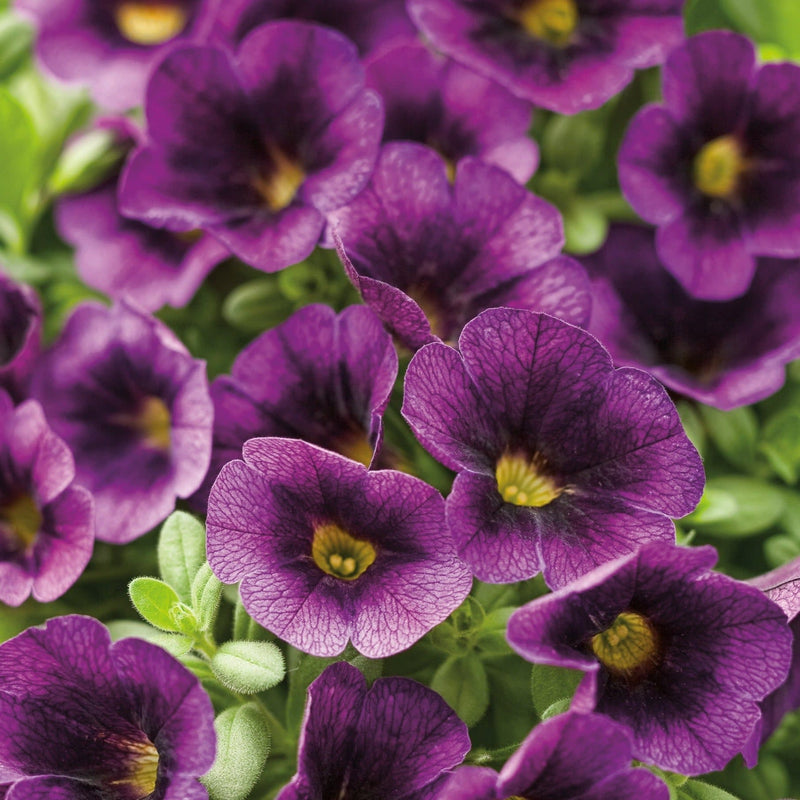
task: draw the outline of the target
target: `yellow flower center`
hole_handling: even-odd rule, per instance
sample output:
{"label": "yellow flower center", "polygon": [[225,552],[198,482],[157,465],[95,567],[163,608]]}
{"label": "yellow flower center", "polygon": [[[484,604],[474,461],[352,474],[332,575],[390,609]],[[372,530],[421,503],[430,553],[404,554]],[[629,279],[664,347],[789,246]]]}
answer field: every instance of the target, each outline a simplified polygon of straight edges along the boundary
{"label": "yellow flower center", "polygon": [[579,16],[575,0],[527,0],[517,12],[517,19],[526,32],[535,38],[539,39],[557,47],[565,47],[570,43],[579,21]]}
{"label": "yellow flower center", "polygon": [[10,531],[12,538],[12,548],[18,545],[21,550],[28,549],[35,541],[43,522],[43,518],[38,506],[30,494],[25,493],[19,495],[6,504],[0,506],[0,520]]}
{"label": "yellow flower center", "polygon": [[336,443],[336,451],[350,459],[359,462],[365,466],[369,466],[372,460],[374,450],[368,439],[364,433],[359,431],[346,436],[341,437]]}
{"label": "yellow flower center", "polygon": [[632,678],[647,672],[657,663],[659,652],[659,638],[657,632],[647,618],[637,612],[629,611],[620,614],[608,629],[591,637],[591,648],[598,659],[611,673],[627,678]]}
{"label": "yellow flower center", "polygon": [[534,507],[542,507],[553,501],[564,491],[564,487],[558,485],[553,478],[544,472],[544,460],[538,455],[529,461],[525,456],[505,454],[497,461],[496,476],[498,490],[505,501],[519,506]]}
{"label": "yellow flower center", "polygon": [[145,46],[162,44],[180,34],[186,26],[188,19],[184,8],[178,3],[158,3],[127,1],[117,4],[114,13],[115,22],[121,35],[132,43]]}
{"label": "yellow flower center", "polygon": [[157,782],[159,761],[159,754],[153,743],[145,736],[142,741],[125,741],[123,745],[126,757],[125,763],[128,768],[124,776],[107,781],[109,787],[118,790],[119,797],[128,800],[143,800],[150,797],[155,790]]}
{"label": "yellow flower center", "polygon": [[707,196],[714,198],[728,198],[737,191],[740,179],[748,167],[740,143],[734,135],[725,135],[712,140],[705,144],[695,156],[693,164],[693,180],[697,189]]}
{"label": "yellow flower center", "polygon": [[369,542],[355,538],[335,524],[323,524],[315,527],[312,545],[312,557],[317,566],[327,574],[346,580],[354,580],[361,576],[376,559],[376,550]]}
{"label": "yellow flower center", "polygon": [[113,424],[129,428],[139,433],[143,444],[154,449],[168,451],[171,444],[171,415],[166,405],[160,398],[153,396],[146,396],[142,400],[137,411],[132,414],[123,413],[110,416],[109,421]]}
{"label": "yellow flower center", "polygon": [[267,175],[261,175],[256,177],[253,182],[254,187],[264,199],[269,210],[274,213],[282,210],[289,206],[294,199],[298,190],[305,178],[305,172],[297,161],[289,157],[279,148],[273,145],[268,145],[267,149],[270,161],[270,169]]}

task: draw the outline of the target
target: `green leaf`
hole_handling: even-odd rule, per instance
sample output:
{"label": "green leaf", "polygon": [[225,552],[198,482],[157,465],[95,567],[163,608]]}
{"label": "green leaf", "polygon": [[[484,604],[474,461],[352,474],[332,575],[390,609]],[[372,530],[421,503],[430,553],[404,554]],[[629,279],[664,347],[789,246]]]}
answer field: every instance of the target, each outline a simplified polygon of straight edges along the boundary
{"label": "green leaf", "polygon": [[589,171],[602,152],[605,133],[596,113],[589,112],[571,116],[555,115],[547,122],[542,139],[542,161],[549,168],[553,167],[561,171],[582,174]]}
{"label": "green leaf", "polygon": [[796,484],[800,475],[800,409],[789,408],[769,418],[764,427],[760,447],[773,469],[784,482],[791,485]]}
{"label": "green leaf", "polygon": [[4,80],[19,68],[28,58],[31,44],[33,40],[33,28],[29,23],[12,12],[2,12],[0,16],[0,80]]}
{"label": "green leaf", "polygon": [[172,612],[173,608],[180,603],[180,599],[173,588],[161,580],[147,577],[139,577],[130,582],[128,589],[130,598],[138,613],[150,624],[162,630],[170,632],[182,632],[176,625]]}
{"label": "green leaf", "polygon": [[197,572],[192,583],[190,592],[192,606],[197,617],[199,629],[203,631],[209,631],[213,629],[219,607],[222,594],[222,584],[214,574],[207,563],[203,563]]}
{"label": "green leaf", "polygon": [[755,463],[758,434],[758,421],[754,411],[749,407],[742,407],[729,411],[723,411],[707,406],[699,406],[699,413],[711,439],[725,459],[731,464],[746,472],[751,472]]}
{"label": "green leaf", "polygon": [[531,671],[531,695],[534,708],[541,718],[546,719],[545,715],[555,703],[565,700],[570,700],[584,675],[582,671],[574,669],[539,664],[535,664]]}
{"label": "green leaf", "polygon": [[690,779],[675,789],[676,797],[680,800],[737,800],[737,798],[721,788],[705,783],[696,780]]}
{"label": "green leaf", "polygon": [[334,663],[336,659],[318,657],[302,654],[298,665],[289,672],[289,688],[286,713],[287,727],[291,732],[299,729],[305,708],[308,687],[324,670],[329,665]]}
{"label": "green leaf", "polygon": [[780,517],[784,510],[784,501],[779,489],[764,481],[742,476],[724,476],[709,479],[703,496],[696,510],[682,520],[682,525],[687,528],[693,527],[705,534],[730,538],[746,537],[769,529]]}
{"label": "green leaf", "polygon": [[[0,211],[16,223],[22,232],[26,229],[30,214],[30,197],[35,188],[38,171],[37,157],[38,137],[32,120],[26,108],[3,87],[0,87],[0,162],[3,166],[0,182]],[[24,245],[21,241],[6,240],[10,247],[19,251]],[[7,238],[10,234],[8,222],[0,231]]]}
{"label": "green leaf", "polygon": [[564,713],[569,710],[571,703],[571,698],[565,697],[555,702],[542,712],[541,719],[544,721],[560,714]]}
{"label": "green leaf", "polygon": [[147,624],[133,620],[116,620],[106,624],[113,641],[131,637],[145,640],[161,647],[175,657],[183,656],[191,650],[193,642],[190,637],[176,633],[168,633],[155,629]]}
{"label": "green leaf", "polygon": [[684,17],[687,34],[692,35],[705,31],[720,28],[732,28],[732,22],[730,18],[723,10],[719,0],[689,0],[684,7]]}
{"label": "green leaf", "polygon": [[574,197],[571,202],[561,209],[564,220],[565,236],[565,251],[578,255],[593,252],[603,245],[608,231],[608,219],[600,210],[579,197]]}
{"label": "green leaf", "polygon": [[770,567],[775,568],[787,563],[798,556],[800,556],[800,543],[793,537],[781,534],[769,537],[764,543],[764,549],[765,557]]}
{"label": "green leaf", "polygon": [[677,402],[676,407],[680,416],[685,432],[696,449],[702,454],[706,447],[706,431],[696,405],[683,399]]}
{"label": "green leaf", "polygon": [[222,317],[233,327],[246,333],[257,333],[272,328],[284,321],[291,313],[292,307],[283,294],[278,284],[277,276],[271,276],[257,278],[243,283],[228,294],[222,306]]}
{"label": "green leaf", "polygon": [[485,621],[475,640],[475,646],[482,651],[490,654],[505,655],[513,652],[506,638],[506,632],[508,620],[512,613],[516,611],[516,607],[500,607],[487,614]]}
{"label": "green leaf", "polygon": [[270,733],[266,722],[255,704],[249,703],[238,707],[226,709],[216,719],[214,724],[217,741],[217,752],[215,761],[211,769],[201,780],[208,790],[211,800],[243,800],[249,795],[262,773],[270,748]]}
{"label": "green leaf", "polygon": [[469,653],[463,656],[451,656],[436,670],[431,683],[431,688],[438,692],[468,726],[473,726],[483,717],[489,707],[489,690],[488,679],[481,659],[475,653]]}
{"label": "green leaf", "polygon": [[108,177],[119,164],[124,156],[124,148],[119,146],[118,138],[112,130],[94,129],[85,133],[70,143],[61,154],[48,181],[48,188],[51,194],[56,195],[67,193],[85,192],[97,186]]}
{"label": "green leaf", "polygon": [[182,601],[192,603],[191,587],[194,579],[205,561],[205,529],[202,523],[190,514],[182,511],[174,511],[162,525],[158,542],[158,561],[160,573],[163,579],[173,587]]}
{"label": "green leaf", "polygon": [[738,28],[760,43],[768,42],[781,46],[787,53],[797,55],[800,51],[800,6],[796,0],[720,0],[720,5]]}
{"label": "green leaf", "polygon": [[272,688],[282,681],[285,675],[285,665],[283,656],[279,648],[274,643],[264,642],[231,641],[221,645],[211,661],[211,668],[217,678],[228,688],[241,694],[252,694]]}

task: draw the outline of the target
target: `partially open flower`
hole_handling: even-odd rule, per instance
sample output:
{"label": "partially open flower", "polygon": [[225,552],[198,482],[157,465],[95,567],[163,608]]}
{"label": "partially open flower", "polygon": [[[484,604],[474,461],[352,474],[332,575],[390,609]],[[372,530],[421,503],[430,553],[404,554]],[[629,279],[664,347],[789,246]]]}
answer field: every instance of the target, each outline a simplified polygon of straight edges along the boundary
{"label": "partially open flower", "polygon": [[160,647],[138,639],[126,639],[112,644],[105,628],[93,618],[75,615],[50,619],[44,628],[31,628],[1,645],[0,650],[0,794],[8,800],[52,799],[67,800],[207,800],[208,794],[197,778],[211,768],[215,752],[212,704],[196,677]]}

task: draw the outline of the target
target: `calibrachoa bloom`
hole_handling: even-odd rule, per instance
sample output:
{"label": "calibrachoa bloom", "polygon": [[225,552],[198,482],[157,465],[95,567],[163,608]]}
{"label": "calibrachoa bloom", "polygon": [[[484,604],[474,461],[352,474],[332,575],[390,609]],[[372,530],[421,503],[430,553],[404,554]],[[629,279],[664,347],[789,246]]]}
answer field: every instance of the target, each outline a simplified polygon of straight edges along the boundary
{"label": "calibrachoa bloom", "polygon": [[159,800],[202,800],[209,795],[196,779],[211,767],[215,752],[212,704],[196,677],[162,649],[139,639],[126,639],[112,644],[105,628],[93,618],[75,615],[50,619],[43,629],[31,628],[0,646],[0,720],[0,794],[7,800]]}
{"label": "calibrachoa bloom", "polygon": [[244,607],[256,621],[297,648],[316,656],[335,656],[343,651],[349,639],[365,657],[379,658],[403,651],[445,618],[464,600],[472,584],[469,571],[456,555],[444,522],[444,503],[438,492],[417,478],[393,470],[368,471],[363,465],[300,440],[264,438],[248,440],[243,447],[243,460],[225,464],[210,493],[208,504],[207,555],[213,571],[225,583],[241,582],[240,591]]}
{"label": "calibrachoa bloom", "polygon": [[616,364],[646,369],[672,390],[725,410],[760,400],[777,391],[784,384],[786,364],[800,356],[800,262],[759,258],[757,271],[749,290],[741,297],[725,302],[702,301],[691,297],[661,264],[655,248],[653,231],[637,226],[615,226],[611,230],[601,251],[581,260],[593,281],[592,316],[586,328],[608,348]]}
{"label": "calibrachoa bloom", "polygon": [[461,159],[452,185],[449,181],[444,160],[428,148],[415,143],[396,142],[385,145],[370,183],[354,202],[333,214],[335,234],[341,239],[339,252],[350,277],[364,299],[404,345],[414,350],[431,341],[455,339],[464,324],[486,308],[501,306],[542,310],[579,325],[587,322],[591,299],[585,272],[578,263],[560,254],[564,239],[561,217],[555,208],[520,185],[500,169],[471,158]]}
{"label": "calibrachoa bloom", "polygon": [[33,378],[32,393],[42,404],[53,430],[66,441],[74,453],[78,482],[92,492],[96,502],[97,539],[121,544],[141,535],[166,518],[173,509],[176,497],[187,497],[198,488],[206,472],[210,459],[213,407],[209,395],[204,361],[193,359],[176,337],[159,321],[123,301],[111,308],[88,302],[74,310],[57,342],[43,357]]}
{"label": "calibrachoa bloom", "polygon": [[382,49],[365,62],[367,86],[379,92],[383,100],[386,117],[383,141],[410,140],[426,144],[441,154],[453,170],[461,158],[471,155],[505,169],[520,183],[525,183],[532,175],[538,162],[538,148],[527,134],[531,121],[531,105],[525,101],[515,97],[497,83],[449,59],[436,54],[419,41],[403,41],[391,47]]}
{"label": "calibrachoa bloom", "polygon": [[655,243],[661,260],[692,296],[709,300],[727,300],[745,293],[756,269],[755,255],[792,257],[800,255],[800,107],[791,100],[800,92],[800,67],[793,64],[768,64],[757,67],[755,49],[748,39],[732,32],[714,31],[694,36],[669,56],[663,71],[664,103],[645,107],[633,119],[619,153],[619,177],[624,194],[640,216],[659,227]]}
{"label": "calibrachoa bloom", "polygon": [[549,586],[561,586],[596,566],[653,540],[674,541],[674,525],[667,515],[684,516],[698,503],[704,482],[701,460],[685,434],[674,405],[655,379],[636,369],[613,369],[609,355],[590,334],[548,315],[509,309],[489,309],[464,327],[456,350],[439,342],[425,346],[413,358],[406,374],[403,413],[423,446],[445,465],[459,472],[447,501],[447,519],[459,552],[481,581],[508,582],[528,578],[542,571]]}
{"label": "calibrachoa bloom", "polygon": [[[91,191],[61,198],[55,208],[56,226],[62,238],[76,248],[75,263],[79,275],[86,284],[115,299],[129,298],[147,311],[156,311],[166,304],[178,307],[186,305],[213,267],[228,256],[229,250],[212,236],[201,232],[180,234],[151,227],[141,222],[123,217],[118,211],[117,194],[119,175],[119,171]],[[127,119],[105,120],[101,127],[116,133],[121,150],[129,149],[142,139],[141,133]]]}
{"label": "calibrachoa bloom", "polygon": [[200,10],[204,0],[163,0],[157,3],[146,0],[16,0],[16,7],[33,16],[39,27],[36,51],[43,64],[60,79],[88,83],[93,96],[100,105],[115,111],[122,111],[141,104],[147,80],[153,65],[174,41],[198,36]]}
{"label": "calibrachoa bloom", "polygon": [[573,668],[586,672],[573,701],[573,707],[590,707],[630,727],[634,735],[633,757],[688,776],[720,769],[745,746],[761,714],[757,702],[783,682],[790,662],[792,639],[783,611],[756,588],[710,571],[717,558],[713,547],[685,548],[656,543],[643,546],[637,553],[610,562],[552,594],[533,601],[512,614],[507,629],[508,642],[521,656],[536,663]]}
{"label": "calibrachoa bloom", "polygon": [[301,308],[284,323],[262,334],[238,355],[230,375],[216,378],[210,387],[215,409],[213,449],[210,469],[195,501],[204,507],[212,484],[224,464],[240,456],[245,440],[261,436],[276,436],[302,439],[343,454],[369,466],[382,441],[382,419],[397,373],[397,355],[390,338],[375,315],[365,306],[350,306],[338,315],[330,307],[316,304]]}
{"label": "calibrachoa bloom", "polygon": [[664,783],[646,769],[631,767],[631,736],[627,729],[604,716],[570,711],[538,724],[498,773],[488,767],[466,766],[458,768],[438,796],[436,800],[505,800],[510,797],[524,800],[629,800],[669,800],[669,791]]}
{"label": "calibrachoa bloom", "polygon": [[325,225],[324,214],[347,203],[363,188],[372,172],[382,131],[383,117],[379,96],[365,88],[363,71],[354,45],[334,30],[299,22],[281,21],[262,26],[246,37],[233,57],[224,49],[208,46],[177,46],[159,65],[148,84],[146,104],[148,142],[132,154],[123,174],[120,191],[121,213],[155,226],[181,231],[203,229],[213,234],[241,259],[260,269],[273,272],[301,260],[313,250]]}
{"label": "calibrachoa bloom", "polygon": [[19,401],[27,397],[28,381],[41,348],[41,306],[35,291],[30,287],[12,280],[0,269],[0,388],[9,393],[14,400]]}
{"label": "calibrachoa bloom", "polygon": [[302,19],[337,29],[343,33],[357,45],[362,55],[367,53],[397,37],[412,38],[416,31],[406,12],[404,0],[225,0],[212,9],[209,33],[211,37],[238,44],[251,30],[265,23],[284,18]]}
{"label": "calibrachoa bloom", "polygon": [[396,800],[434,800],[453,766],[459,765],[471,746],[466,726],[437,693],[410,679],[399,677],[380,678],[368,689],[364,677],[354,666],[341,662],[329,666],[310,686],[299,746],[297,775],[277,796],[277,800],[370,800],[381,797]]}
{"label": "calibrachoa bloom", "polygon": [[443,52],[498,81],[515,94],[545,108],[568,114],[599,106],[618,92],[631,81],[635,70],[660,64],[670,49],[683,39],[682,0],[509,0],[408,0],[409,13],[423,33]]}
{"label": "calibrachoa bloom", "polygon": [[72,484],[75,473],[72,455],[65,443],[50,430],[44,418],[41,407],[35,400],[28,400],[15,409],[8,395],[0,390],[0,603],[18,606],[31,595],[40,602],[49,602],[61,596],[77,579],[90,559],[94,541],[94,516],[91,496],[88,491]]}

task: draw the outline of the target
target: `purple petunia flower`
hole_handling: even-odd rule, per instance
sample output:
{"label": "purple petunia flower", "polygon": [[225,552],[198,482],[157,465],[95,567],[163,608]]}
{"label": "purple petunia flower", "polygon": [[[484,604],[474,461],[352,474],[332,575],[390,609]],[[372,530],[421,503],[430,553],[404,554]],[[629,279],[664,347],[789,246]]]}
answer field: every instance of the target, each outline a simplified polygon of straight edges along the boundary
{"label": "purple petunia flower", "polygon": [[443,156],[454,173],[457,161],[466,156],[473,156],[506,170],[521,184],[531,177],[538,163],[538,148],[527,133],[531,123],[531,105],[515,97],[497,83],[451,60],[437,55],[419,41],[403,41],[389,48],[384,48],[365,62],[367,86],[379,92],[383,100],[386,116],[383,141],[410,140],[429,145]]}
{"label": "purple petunia flower", "polygon": [[39,355],[41,344],[42,315],[40,302],[34,290],[25,284],[21,284],[11,280],[0,268],[0,389],[5,390],[17,403],[27,396],[29,378]]}
{"label": "purple petunia flower", "polygon": [[212,704],[196,677],[161,648],[139,639],[126,639],[112,644],[105,628],[93,618],[75,615],[50,619],[44,628],[31,628],[0,646],[0,795],[7,800],[130,800],[147,797],[151,800],[203,800],[209,796],[197,779],[211,767],[216,752]]}
{"label": "purple petunia flower", "polygon": [[397,355],[390,339],[373,313],[364,306],[350,306],[338,315],[328,306],[316,304],[299,309],[286,322],[264,333],[241,352],[234,363],[231,375],[216,378],[210,387],[215,409],[214,434],[211,465],[203,485],[192,500],[204,509],[211,486],[223,465],[241,456],[241,447],[247,439],[263,436],[275,436],[301,439],[337,452],[367,465],[372,463],[382,441],[382,419],[397,373]]}
{"label": "purple petunia flower", "polygon": [[590,334],[545,314],[508,309],[490,309],[463,328],[457,350],[440,343],[428,344],[413,357],[406,374],[403,414],[423,446],[445,465],[459,472],[447,501],[447,519],[459,552],[481,581],[508,582],[528,578],[542,571],[549,586],[559,587],[597,566],[653,540],[674,541],[674,525],[666,515],[684,516],[698,503],[704,482],[701,460],[685,434],[673,403],[655,379],[635,369],[614,369],[607,353]]}
{"label": "purple petunia flower", "polygon": [[683,39],[682,0],[510,0],[408,0],[409,13],[422,32],[444,53],[501,83],[516,95],[545,108],[567,114],[598,107],[630,82],[635,70],[660,64],[668,52]]}
{"label": "purple petunia flower", "polygon": [[313,250],[324,227],[325,214],[348,202],[364,187],[373,169],[382,131],[383,117],[379,96],[364,88],[364,74],[354,46],[336,31],[304,23],[280,20],[253,31],[242,43],[234,57],[217,47],[192,45],[174,49],[157,67],[149,84],[146,103],[149,142],[133,153],[123,174],[120,191],[121,213],[152,225],[180,231],[204,230],[213,234],[238,257],[261,270],[274,271],[302,260]]}
{"label": "purple petunia flower", "polygon": [[[129,298],[148,311],[156,311],[166,304],[181,307],[187,304],[212,268],[229,255],[228,249],[210,235],[199,232],[182,234],[158,229],[120,215],[117,200],[119,170],[102,184],[88,192],[61,197],[55,207],[56,226],[61,237],[76,247],[75,264],[81,279],[87,284],[114,299]],[[97,127],[114,132],[121,150],[128,150],[143,139],[140,132],[128,119],[103,120]]]}
{"label": "purple petunia flower", "polygon": [[762,715],[743,751],[745,762],[751,768],[756,765],[761,745],[774,733],[786,713],[800,708],[800,558],[796,558],[788,563],[748,581],[752,585],[763,591],[766,596],[780,607],[786,615],[793,635],[793,641],[791,665],[787,679],[760,703]]}
{"label": "purple petunia flower", "polygon": [[369,471],[359,463],[299,440],[264,438],[248,440],[243,447],[243,460],[225,464],[208,497],[207,561],[223,583],[241,582],[240,593],[245,608],[256,621],[297,648],[317,656],[335,656],[343,651],[349,639],[361,654],[378,659],[404,650],[443,620],[463,601],[472,586],[469,571],[456,555],[444,521],[444,502],[437,491],[413,476],[389,470]]}
{"label": "purple petunia flower", "polygon": [[664,783],[646,769],[631,768],[631,737],[627,729],[604,716],[567,711],[536,726],[507,762],[499,774],[490,768],[474,766],[459,767],[445,785],[437,800],[504,800],[511,797],[521,800],[619,800],[669,800],[669,791]]}
{"label": "purple petunia flower", "polygon": [[318,798],[337,798],[341,800],[365,800],[388,797],[398,800],[434,800],[450,770],[462,761],[471,746],[466,726],[436,692],[415,681],[400,677],[378,678],[369,689],[363,676],[354,666],[341,662],[329,666],[310,686],[299,746],[297,775],[277,796],[277,800],[314,800]]}
{"label": "purple petunia flower", "polygon": [[746,37],[727,31],[711,31],[692,38],[670,55],[663,72],[664,103],[645,107],[633,118],[619,153],[619,177],[624,194],[640,216],[659,227],[655,242],[661,260],[690,294],[705,300],[727,300],[743,294],[750,284],[756,267],[755,255],[794,257],[800,255],[800,108],[793,100],[800,91],[800,66],[786,63],[757,66],[754,47]]}
{"label": "purple petunia flower", "polygon": [[211,447],[213,405],[209,396],[204,361],[195,360],[165,325],[124,301],[110,309],[95,303],[82,304],[73,312],[56,344],[44,355],[33,378],[32,394],[41,402],[53,430],[67,442],[75,456],[77,479],[93,493],[96,505],[97,539],[120,544],[135,539],[165,519],[173,509],[176,497],[187,497],[198,488],[208,467]]}
{"label": "purple petunia flower", "polygon": [[36,52],[43,65],[60,79],[87,83],[94,98],[100,105],[114,111],[122,111],[142,103],[147,80],[153,65],[174,42],[199,36],[201,0],[162,0],[158,3],[147,0],[15,0],[15,7],[34,18],[39,28]]}
{"label": "purple petunia flower", "polygon": [[633,757],[688,776],[720,769],[744,747],[760,716],[758,701],[783,682],[790,662],[792,638],[783,611],[757,589],[710,570],[717,558],[712,547],[685,548],[656,543],[643,546],[638,552],[602,566],[551,595],[535,600],[511,614],[506,637],[514,650],[531,662],[578,669],[586,673],[573,699],[573,707],[590,707],[630,727],[634,735]]}
{"label": "purple petunia flower", "polygon": [[404,0],[226,0],[211,9],[209,34],[213,39],[238,44],[253,29],[267,22],[290,18],[310,21],[339,30],[355,43],[363,56],[397,37],[409,38],[415,36],[416,30],[406,12]]}
{"label": "purple petunia flower", "polygon": [[40,404],[30,399],[15,409],[8,395],[0,390],[0,603],[18,606],[31,595],[40,602],[49,602],[61,596],[77,579],[89,561],[94,544],[94,519],[92,499],[88,491],[72,484],[75,474],[73,458],[66,444],[51,431],[46,422]]}
{"label": "purple petunia flower", "polygon": [[455,339],[464,324],[488,307],[503,306],[541,310],[580,325],[587,321],[590,309],[590,292],[585,273],[578,263],[560,254],[564,240],[561,218],[555,207],[527,191],[502,170],[472,158],[461,159],[451,185],[443,159],[422,144],[397,142],[385,145],[370,184],[351,204],[335,213],[335,233],[342,240],[338,251],[350,278],[366,302],[405,346],[414,350],[429,342]]}
{"label": "purple petunia flower", "polygon": [[640,226],[614,226],[600,252],[582,259],[594,285],[591,321],[586,328],[608,348],[616,364],[644,368],[671,389],[706,404],[726,409],[753,403],[777,391],[784,384],[786,364],[800,356],[800,271],[798,262],[761,259],[751,287],[742,297],[726,302],[701,301],[691,297],[663,267],[656,252],[653,232]]}

